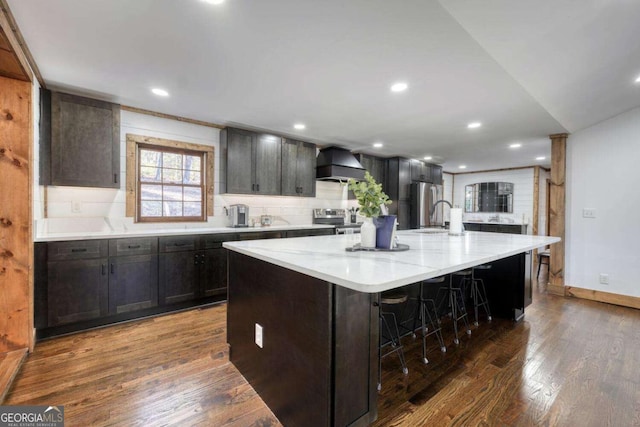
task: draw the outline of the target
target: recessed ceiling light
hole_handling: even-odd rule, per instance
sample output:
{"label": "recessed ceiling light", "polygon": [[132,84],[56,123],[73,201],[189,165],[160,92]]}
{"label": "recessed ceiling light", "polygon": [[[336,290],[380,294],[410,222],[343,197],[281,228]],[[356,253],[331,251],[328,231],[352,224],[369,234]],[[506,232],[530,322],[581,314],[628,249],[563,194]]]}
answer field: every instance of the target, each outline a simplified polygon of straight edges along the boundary
{"label": "recessed ceiling light", "polygon": [[394,83],[391,87],[391,91],[396,92],[401,92],[407,89],[408,88],[408,84],[403,82],[396,82],[398,83]]}
{"label": "recessed ceiling light", "polygon": [[465,169],[468,167],[465,165],[461,165],[460,164],[459,169]]}
{"label": "recessed ceiling light", "polygon": [[294,128],[298,130],[302,130],[306,128],[306,125],[301,123],[296,123],[295,125],[294,123]]}
{"label": "recessed ceiling light", "polygon": [[467,125],[467,126],[469,129],[473,129],[478,128],[482,126],[482,123],[480,122],[472,122]]}
{"label": "recessed ceiling light", "polygon": [[535,160],[540,161],[544,160],[547,158],[544,156],[539,156],[535,158]]}
{"label": "recessed ceiling light", "polygon": [[432,156],[426,156],[422,159],[427,160],[432,160]]}
{"label": "recessed ceiling light", "polygon": [[214,5],[218,5],[223,3],[225,1],[223,0],[201,0],[204,1],[206,3],[208,3]]}
{"label": "recessed ceiling light", "polygon": [[635,83],[640,83],[640,75],[635,79]]}
{"label": "recessed ceiling light", "polygon": [[519,148],[523,145],[520,143],[514,143],[509,145],[509,148],[516,149],[514,148]]}
{"label": "recessed ceiling light", "polygon": [[373,147],[378,148],[379,148],[383,147],[383,143],[381,142],[377,142],[373,144]]}
{"label": "recessed ceiling light", "polygon": [[169,95],[168,91],[165,90],[160,88],[154,88],[150,91],[156,95],[164,97],[170,96]]}

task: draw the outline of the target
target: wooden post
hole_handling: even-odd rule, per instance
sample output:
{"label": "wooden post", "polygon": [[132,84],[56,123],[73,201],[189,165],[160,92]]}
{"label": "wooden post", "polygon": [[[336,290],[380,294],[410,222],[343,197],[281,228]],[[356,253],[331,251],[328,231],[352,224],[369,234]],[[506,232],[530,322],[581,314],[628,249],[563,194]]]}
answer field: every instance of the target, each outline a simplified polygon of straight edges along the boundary
{"label": "wooden post", "polygon": [[551,246],[550,251],[549,281],[547,288],[548,292],[554,294],[561,295],[565,294],[564,284],[565,236],[565,215],[566,209],[565,202],[566,158],[566,144],[568,133],[550,135],[552,145],[551,172],[550,200],[549,207],[550,216],[549,225],[549,232],[551,236],[561,237],[562,241]]}
{"label": "wooden post", "polygon": [[32,228],[32,182],[31,173],[32,151],[32,107],[31,98],[32,86],[30,82],[0,77],[0,353],[25,348],[33,348],[33,271],[31,267],[33,258]]}

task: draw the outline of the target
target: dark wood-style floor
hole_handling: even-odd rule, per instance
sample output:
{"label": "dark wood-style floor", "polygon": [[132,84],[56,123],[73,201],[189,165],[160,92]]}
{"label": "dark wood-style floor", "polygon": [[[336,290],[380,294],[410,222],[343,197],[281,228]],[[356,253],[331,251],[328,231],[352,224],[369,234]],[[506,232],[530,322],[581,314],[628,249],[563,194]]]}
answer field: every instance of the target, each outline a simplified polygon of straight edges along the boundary
{"label": "dark wood-style floor", "polygon": [[[640,311],[588,301],[549,296],[539,289],[523,321],[517,324],[503,320],[484,322],[457,346],[453,346],[451,331],[445,331],[448,349],[444,355],[435,347],[430,348],[430,365],[420,363],[420,341],[408,337],[404,340],[410,375],[403,376],[394,356],[383,361],[383,389],[380,395],[378,426],[529,426],[640,426]],[[157,425],[204,426],[279,426],[278,421],[228,360],[225,329],[226,307],[223,305],[154,318],[40,342],[23,366],[4,404],[12,404],[65,405],[67,426],[153,426]]]}

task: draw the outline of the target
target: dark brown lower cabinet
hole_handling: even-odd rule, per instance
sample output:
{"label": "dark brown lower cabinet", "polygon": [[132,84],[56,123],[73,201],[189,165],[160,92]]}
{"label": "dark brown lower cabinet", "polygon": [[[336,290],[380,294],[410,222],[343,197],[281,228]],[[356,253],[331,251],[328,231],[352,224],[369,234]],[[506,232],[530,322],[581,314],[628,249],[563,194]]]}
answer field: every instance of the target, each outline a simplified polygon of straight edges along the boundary
{"label": "dark brown lower cabinet", "polygon": [[107,271],[108,258],[99,258],[95,259],[84,259],[48,262],[48,325],[53,326],[99,318],[108,314],[108,295],[109,277]]}
{"label": "dark brown lower cabinet", "polygon": [[227,288],[227,250],[223,248],[216,248],[212,249],[208,249],[204,251],[204,258],[202,284],[203,297],[207,297],[219,295],[224,295],[226,300]]}
{"label": "dark brown lower cabinet", "polygon": [[213,234],[46,242],[36,242],[34,248],[34,321],[38,338],[48,337],[203,304],[224,301],[227,297],[227,250],[222,247],[224,241],[316,235],[333,234],[333,229],[313,229],[307,230],[234,232]]}
{"label": "dark brown lower cabinet", "polygon": [[197,297],[199,287],[201,271],[200,262],[204,263],[204,255],[203,251],[180,251],[182,252],[162,253],[159,256],[159,301],[160,305],[167,305],[186,301],[193,300]]}
{"label": "dark brown lower cabinet", "polygon": [[110,258],[109,297],[109,314],[116,314],[158,306],[158,254],[147,255],[127,256]]}

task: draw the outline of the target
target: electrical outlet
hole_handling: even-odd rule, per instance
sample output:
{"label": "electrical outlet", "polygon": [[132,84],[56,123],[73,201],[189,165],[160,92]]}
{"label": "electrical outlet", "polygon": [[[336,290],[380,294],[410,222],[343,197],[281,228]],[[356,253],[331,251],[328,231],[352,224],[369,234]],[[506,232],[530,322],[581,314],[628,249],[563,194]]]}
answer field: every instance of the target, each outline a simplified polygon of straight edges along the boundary
{"label": "electrical outlet", "polygon": [[594,208],[583,208],[583,215],[581,215],[585,218],[596,218],[596,209]]}
{"label": "electrical outlet", "polygon": [[601,273],[599,276],[599,283],[602,284],[608,285],[609,283],[609,275],[607,274]]}
{"label": "electrical outlet", "polygon": [[81,213],[82,209],[82,206],[80,201],[72,201],[72,205],[71,209],[73,213]]}
{"label": "electrical outlet", "polygon": [[260,324],[256,323],[255,326],[255,342],[258,347],[263,348],[263,328]]}

